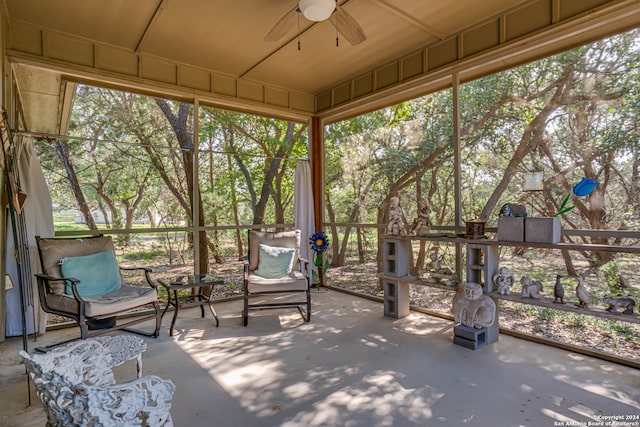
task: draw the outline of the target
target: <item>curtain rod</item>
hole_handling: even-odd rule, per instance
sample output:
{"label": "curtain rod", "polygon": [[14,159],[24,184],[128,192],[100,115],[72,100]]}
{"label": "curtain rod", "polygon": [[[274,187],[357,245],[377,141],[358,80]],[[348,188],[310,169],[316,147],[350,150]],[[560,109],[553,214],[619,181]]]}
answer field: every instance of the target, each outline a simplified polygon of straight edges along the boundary
{"label": "curtain rod", "polygon": [[[183,151],[192,152],[192,150],[184,148],[161,146],[128,142],[124,141],[108,140],[103,140],[95,138],[81,137],[48,133],[24,131],[12,131],[13,136],[22,136],[33,137],[37,139],[56,139],[69,140],[67,139],[82,141],[114,144],[118,145],[143,146],[158,148],[173,149]],[[232,156],[239,156],[269,159],[276,159],[288,161],[308,161],[308,158],[295,158],[285,157],[267,156],[247,154],[205,149],[198,152],[201,153],[208,153]]]}

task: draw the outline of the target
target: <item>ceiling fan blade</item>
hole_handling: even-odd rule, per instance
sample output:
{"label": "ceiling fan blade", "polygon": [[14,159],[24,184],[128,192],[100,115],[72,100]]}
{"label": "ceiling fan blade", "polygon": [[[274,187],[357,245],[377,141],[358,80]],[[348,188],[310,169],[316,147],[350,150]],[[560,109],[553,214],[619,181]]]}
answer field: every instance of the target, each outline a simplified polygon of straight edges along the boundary
{"label": "ceiling fan blade", "polygon": [[298,11],[298,7],[297,5],[284,15],[271,29],[267,34],[264,39],[266,41],[276,41],[282,38],[294,25],[296,23]]}
{"label": "ceiling fan blade", "polygon": [[356,45],[366,40],[366,36],[363,30],[353,17],[341,7],[337,7],[334,14],[331,16],[330,21],[349,43]]}

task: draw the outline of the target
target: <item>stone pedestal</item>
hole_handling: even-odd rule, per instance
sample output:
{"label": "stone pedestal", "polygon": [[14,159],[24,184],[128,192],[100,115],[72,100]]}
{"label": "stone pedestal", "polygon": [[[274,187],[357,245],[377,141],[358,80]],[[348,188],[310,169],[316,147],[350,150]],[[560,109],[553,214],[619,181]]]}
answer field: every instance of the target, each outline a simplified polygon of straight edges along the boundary
{"label": "stone pedestal", "polygon": [[395,318],[401,318],[410,314],[410,307],[409,284],[399,280],[393,280],[386,278],[382,280],[384,292],[384,316]]}
{"label": "stone pedestal", "polygon": [[412,262],[412,252],[410,239],[384,239],[383,244],[383,273],[381,276],[381,285],[384,291],[384,315],[388,317],[397,318],[401,318],[407,316],[410,311],[409,284],[403,278],[407,278]]}
{"label": "stone pedestal", "polygon": [[454,344],[459,345],[474,350],[476,350],[485,346],[498,340],[498,325],[497,321],[491,327],[487,328],[478,329],[462,325],[458,325],[454,327]]}
{"label": "stone pedestal", "polygon": [[492,279],[498,272],[498,245],[483,244],[479,243],[475,244],[467,244],[466,277],[467,281],[482,284],[485,293],[489,293],[495,291]]}

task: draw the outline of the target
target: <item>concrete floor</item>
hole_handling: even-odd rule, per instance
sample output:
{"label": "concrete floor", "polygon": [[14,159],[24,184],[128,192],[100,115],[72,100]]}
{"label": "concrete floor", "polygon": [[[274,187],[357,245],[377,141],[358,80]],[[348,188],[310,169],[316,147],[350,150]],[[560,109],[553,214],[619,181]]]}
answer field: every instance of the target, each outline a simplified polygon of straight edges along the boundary
{"label": "concrete floor", "polygon": [[[269,310],[251,313],[248,328],[241,326],[241,300],[215,305],[222,322],[216,329],[209,312],[203,320],[197,308],[180,312],[175,336],[168,337],[169,316],[165,317],[160,338],[145,338],[149,349],[143,354],[144,372],[171,379],[176,385],[172,414],[175,426],[436,426],[524,426],[605,425],[602,416],[640,417],[640,371],[550,347],[502,335],[498,342],[475,351],[452,344],[453,323],[414,312],[404,319],[384,318],[382,304],[334,291],[313,294],[313,315],[311,323],[304,323],[296,310]],[[28,408],[26,380],[17,353],[22,345],[21,338],[11,338],[0,345],[0,426],[44,426],[45,420],[39,401],[33,392],[33,405]],[[30,343],[31,348],[77,335],[78,328],[51,332]],[[131,361],[115,369],[120,383],[135,378],[135,363]],[[640,426],[640,418],[629,423],[616,425]]]}

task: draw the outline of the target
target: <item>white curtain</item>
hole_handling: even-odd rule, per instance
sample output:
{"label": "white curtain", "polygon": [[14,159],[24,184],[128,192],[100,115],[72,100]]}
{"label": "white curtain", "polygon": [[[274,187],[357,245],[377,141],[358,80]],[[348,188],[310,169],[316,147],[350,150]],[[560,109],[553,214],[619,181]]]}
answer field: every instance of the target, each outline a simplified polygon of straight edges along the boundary
{"label": "white curtain", "polygon": [[[28,333],[44,333],[46,324],[46,314],[40,308],[35,272],[40,270],[40,263],[35,238],[36,234],[43,237],[53,237],[54,233],[52,209],[52,204],[50,196],[39,161],[36,157],[32,138],[24,137],[16,137],[14,141],[16,145],[16,157],[15,163],[20,179],[20,190],[27,195],[23,210],[25,224],[28,240],[31,274],[24,279],[26,284],[32,288],[32,299],[25,300],[27,329]],[[5,298],[6,306],[6,336],[15,336],[22,335],[22,312],[17,265],[14,255],[14,241],[9,212],[7,216],[6,250],[6,271],[11,277],[14,287],[6,292]]]}
{"label": "white curtain", "polygon": [[313,197],[311,173],[311,169],[308,161],[298,161],[296,168],[294,186],[294,222],[295,228],[301,230],[301,242],[300,255],[305,258],[313,262],[311,256],[312,252],[310,246],[309,240],[315,231],[314,204]]}

